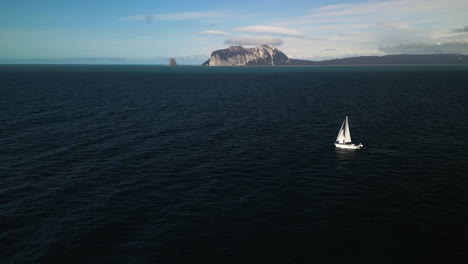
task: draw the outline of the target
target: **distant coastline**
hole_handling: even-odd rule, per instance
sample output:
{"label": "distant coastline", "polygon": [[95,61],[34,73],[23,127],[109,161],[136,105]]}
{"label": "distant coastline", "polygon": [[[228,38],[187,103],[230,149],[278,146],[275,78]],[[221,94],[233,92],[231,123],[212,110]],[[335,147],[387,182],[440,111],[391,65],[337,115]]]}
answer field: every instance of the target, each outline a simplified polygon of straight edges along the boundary
{"label": "distant coastline", "polygon": [[364,56],[318,61],[299,60],[291,59],[291,65],[326,66],[346,66],[363,65],[361,66],[369,65],[468,65],[468,55],[454,54],[399,54],[397,55],[371,56]]}

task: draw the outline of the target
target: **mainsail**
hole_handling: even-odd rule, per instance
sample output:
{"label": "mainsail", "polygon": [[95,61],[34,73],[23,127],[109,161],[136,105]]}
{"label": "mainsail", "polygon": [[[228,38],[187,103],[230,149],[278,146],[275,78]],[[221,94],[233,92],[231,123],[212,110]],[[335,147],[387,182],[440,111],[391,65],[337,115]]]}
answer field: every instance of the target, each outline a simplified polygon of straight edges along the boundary
{"label": "mainsail", "polygon": [[344,121],[346,121],[345,130],[345,138],[344,142],[346,143],[350,143],[352,142],[350,133],[348,120],[348,116],[346,116],[346,120]]}

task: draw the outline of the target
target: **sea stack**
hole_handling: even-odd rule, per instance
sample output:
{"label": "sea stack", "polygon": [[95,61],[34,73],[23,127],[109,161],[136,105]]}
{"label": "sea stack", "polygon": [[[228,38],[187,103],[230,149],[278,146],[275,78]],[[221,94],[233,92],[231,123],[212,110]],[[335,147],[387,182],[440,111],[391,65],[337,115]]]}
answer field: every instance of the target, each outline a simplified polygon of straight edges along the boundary
{"label": "sea stack", "polygon": [[178,65],[175,59],[174,58],[170,58],[169,61],[169,66],[177,66]]}
{"label": "sea stack", "polygon": [[202,66],[248,66],[261,65],[265,66],[270,65],[272,66],[277,65],[287,65],[290,63],[290,59],[282,52],[276,48],[269,47],[268,45],[263,45],[253,48],[245,48],[241,46],[232,46],[226,49],[217,50],[212,53],[209,60],[202,64]]}

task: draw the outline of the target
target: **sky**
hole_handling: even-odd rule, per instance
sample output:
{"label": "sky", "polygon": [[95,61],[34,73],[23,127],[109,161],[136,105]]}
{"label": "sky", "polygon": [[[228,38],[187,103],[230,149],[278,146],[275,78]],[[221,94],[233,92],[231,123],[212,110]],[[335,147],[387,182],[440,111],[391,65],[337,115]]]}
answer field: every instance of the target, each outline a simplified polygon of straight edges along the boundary
{"label": "sky", "polygon": [[468,0],[395,0],[373,1],[345,0],[272,0],[268,1],[242,0],[201,0],[193,1],[131,0],[96,1],[88,0],[73,1],[61,0],[15,0],[11,1],[0,1],[0,62],[12,63],[30,60],[60,61],[75,60],[107,60],[113,62],[155,63],[165,61],[172,56],[181,64],[196,64],[208,59],[212,51],[234,45],[249,47],[265,44],[275,46],[291,58],[318,60],[367,55],[448,53],[468,54]]}

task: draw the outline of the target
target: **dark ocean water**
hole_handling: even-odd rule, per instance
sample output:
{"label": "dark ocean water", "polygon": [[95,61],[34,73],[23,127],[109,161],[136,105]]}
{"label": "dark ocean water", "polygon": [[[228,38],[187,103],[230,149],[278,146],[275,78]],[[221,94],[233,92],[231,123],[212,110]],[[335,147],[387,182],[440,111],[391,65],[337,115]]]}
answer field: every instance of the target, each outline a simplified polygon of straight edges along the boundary
{"label": "dark ocean water", "polygon": [[[468,70],[467,66],[294,67],[211,68],[199,67],[110,66],[0,66],[0,263],[360,263],[468,263]],[[353,139],[366,147],[358,151],[336,150],[333,143],[345,115],[349,115]]]}

